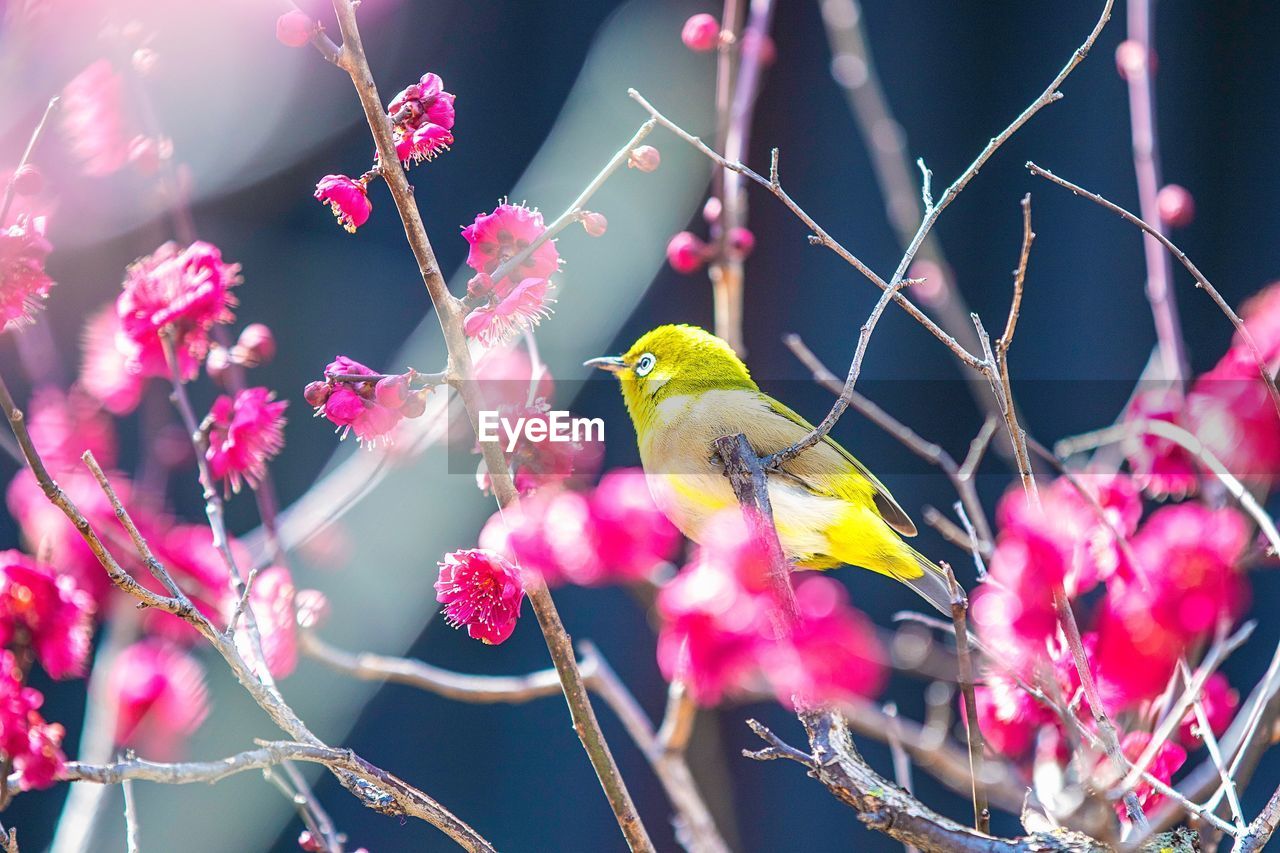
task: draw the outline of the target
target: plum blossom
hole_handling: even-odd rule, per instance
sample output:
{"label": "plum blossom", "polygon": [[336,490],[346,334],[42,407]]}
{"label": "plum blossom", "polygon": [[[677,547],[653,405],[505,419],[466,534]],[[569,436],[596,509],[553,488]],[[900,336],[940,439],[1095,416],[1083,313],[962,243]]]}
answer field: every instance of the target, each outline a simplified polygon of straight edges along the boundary
{"label": "plum blossom", "polygon": [[115,740],[117,744],[140,749],[159,760],[172,760],[180,755],[185,740],[207,717],[209,701],[203,667],[193,656],[167,640],[149,637],[124,649],[112,663],[108,676],[107,692],[116,709]]}
{"label": "plum blossom", "polygon": [[[530,441],[522,435],[517,438],[514,449],[508,450],[510,443],[499,430],[499,438],[517,489],[524,496],[542,488],[564,484],[572,478],[583,479],[591,476],[598,468],[603,448],[600,442],[581,440],[555,441]],[[495,408],[502,422],[515,423],[522,418],[527,428],[533,422],[545,424],[546,435],[553,435],[550,416],[551,406],[544,398],[536,398],[531,403],[502,404]],[[477,473],[477,484],[486,493],[490,487],[489,471],[482,460]],[[478,442],[474,452],[481,452]]]}
{"label": "plum blossom", "polygon": [[425,409],[425,391],[409,391],[411,373],[385,376],[346,356],[337,356],[325,369],[326,380],[309,383],[304,392],[307,402],[314,407],[316,416],[323,416],[336,426],[344,440],[350,432],[354,432],[358,442],[371,447],[379,443],[389,443],[391,431],[406,417],[418,417]]}
{"label": "plum blossom", "polygon": [[130,414],[141,400],[144,380],[128,370],[117,348],[117,338],[120,332],[120,320],[114,306],[109,304],[90,317],[85,326],[82,338],[82,358],[78,384],[85,392],[97,399],[108,412],[120,416]]}
{"label": "plum blossom", "polygon": [[[1220,672],[1215,672],[1206,680],[1200,695],[1200,703],[1207,722],[1215,737],[1222,735],[1230,724],[1240,703],[1239,693],[1231,687],[1225,675]],[[1198,747],[1206,740],[1193,708],[1189,709],[1184,717],[1178,732],[1178,742],[1188,749]]]}
{"label": "plum blossom", "polygon": [[122,292],[116,306],[122,329],[116,341],[131,373],[144,376],[168,376],[169,371],[161,338],[162,334],[172,334],[178,371],[184,379],[194,378],[209,348],[209,331],[215,324],[228,323],[234,318],[232,310],[237,303],[230,289],[240,282],[240,264],[224,262],[219,248],[206,242],[198,241],[183,249],[173,242],[165,243],[151,255],[135,261],[127,270]]}
{"label": "plum blossom", "polygon": [[596,564],[606,578],[616,580],[641,579],[650,576],[656,567],[672,559],[681,541],[680,534],[653,502],[643,470],[636,468],[623,468],[607,472],[589,496],[588,502],[591,524],[593,549],[597,556]]}
{"label": "plum blossom", "polygon": [[13,652],[4,649],[0,653],[0,750],[20,775],[19,786],[23,791],[49,787],[59,776],[65,765],[65,757],[60,746],[65,732],[60,724],[46,722],[39,712],[44,698],[40,691],[23,683],[23,670]]}
{"label": "plum blossom", "polygon": [[1268,491],[1280,476],[1280,419],[1266,386],[1259,375],[1257,364],[1251,351],[1241,343],[1236,343],[1212,370],[1198,378],[1188,395],[1185,416],[1190,429],[1227,468],[1247,483]]}
{"label": "plum blossom", "polygon": [[526,278],[495,302],[481,306],[471,311],[464,320],[464,332],[487,346],[507,341],[521,332],[536,326],[551,313],[550,283],[547,279]]}
{"label": "plum blossom", "polygon": [[[1185,763],[1187,756],[1185,749],[1171,741],[1165,741],[1158,748],[1147,769],[1151,775],[1167,785],[1171,782],[1173,776]],[[1121,742],[1121,749],[1128,761],[1136,762],[1144,752],[1150,743],[1152,735],[1146,732],[1134,731],[1124,735]],[[1166,798],[1161,794],[1157,793],[1150,783],[1143,781],[1134,787],[1139,804],[1144,811],[1150,812],[1159,808]],[[1126,818],[1125,807],[1122,803],[1116,803],[1115,807],[1121,818]]]}
{"label": "plum blossom", "polygon": [[1038,730],[1055,722],[1052,712],[1010,678],[996,673],[986,675],[983,684],[975,686],[974,691],[978,713],[979,727],[988,746],[996,753],[1014,759],[1022,758],[1028,755],[1034,745]]}
{"label": "plum blossom", "polygon": [[669,263],[673,269],[682,274],[690,274],[699,270],[706,263],[710,250],[707,244],[695,235],[687,231],[682,231],[674,235],[669,242],[666,249],[666,255]]}
{"label": "plum blossom", "polygon": [[[492,275],[498,268],[528,247],[546,231],[541,212],[524,206],[503,201],[490,214],[478,214],[473,223],[462,230],[462,235],[470,247],[466,263],[479,274]],[[503,281],[488,283],[499,298],[505,298],[514,289],[529,279],[546,279],[559,270],[560,258],[554,240],[546,240],[515,267]]]}
{"label": "plum blossom", "polygon": [[72,79],[63,89],[60,114],[63,134],[86,175],[98,177],[110,174],[122,168],[128,160],[129,141],[131,137],[125,112],[125,86],[123,76],[114,69],[109,60],[101,59],[92,63]]}
{"label": "plum blossom", "polygon": [[265,475],[267,462],[278,454],[284,445],[284,411],[288,401],[275,401],[275,393],[264,387],[253,387],[239,391],[234,398],[223,394],[216,399],[206,420],[208,432],[208,447],[206,455],[213,478],[226,482],[233,492],[239,492],[244,482],[255,488]]}
{"label": "plum blossom", "polygon": [[388,107],[388,112],[393,124],[393,132],[398,158],[406,164],[432,159],[454,142],[451,131],[455,122],[455,95],[443,90],[443,81],[436,73],[426,73],[418,82],[407,87],[395,96]]}
{"label": "plum blossom", "polygon": [[55,283],[45,272],[45,260],[53,248],[45,237],[45,217],[32,217],[22,214],[9,227],[0,229],[0,331],[15,329],[33,322],[34,316]]}
{"label": "plum blossom", "polygon": [[[264,658],[271,676],[277,679],[287,677],[297,666],[297,619],[294,600],[295,590],[290,571],[284,566],[273,566],[260,572],[250,588],[249,604],[257,622]],[[236,640],[242,655],[251,660],[248,631],[240,630],[236,634]]]}
{"label": "plum blossom", "polygon": [[336,219],[343,228],[350,233],[355,233],[357,229],[368,221],[372,209],[372,205],[367,194],[367,184],[362,180],[355,180],[344,175],[325,175],[317,184],[313,196],[318,200],[329,205]]}
{"label": "plum blossom", "polygon": [[34,391],[28,409],[28,427],[33,443],[47,466],[55,472],[66,472],[82,467],[81,455],[87,451],[92,452],[96,460],[107,470],[115,466],[117,455],[117,444],[113,421],[102,410],[97,401],[78,387],[74,387],[65,393],[53,386],[44,386]]}
{"label": "plum blossom", "polygon": [[94,606],[91,596],[77,586],[74,579],[17,551],[0,551],[0,646],[9,646],[15,643],[30,644],[42,666],[50,676],[57,679],[83,674],[91,640]]}
{"label": "plum blossom", "polygon": [[524,594],[519,569],[500,554],[482,549],[468,549],[447,554],[439,564],[440,570],[435,586],[438,601],[444,605],[443,611],[446,621],[455,628],[466,627],[470,637],[495,645],[503,642],[512,634],[519,616]]}
{"label": "plum blossom", "polygon": [[[1180,446],[1165,438],[1147,433],[1133,436],[1125,445],[1125,451],[1133,476],[1143,489],[1156,498],[1183,498],[1195,492],[1198,484],[1199,470],[1193,457]],[[1183,396],[1173,389],[1154,388],[1143,390],[1137,394],[1125,415],[1126,422],[1149,420],[1182,425]]]}

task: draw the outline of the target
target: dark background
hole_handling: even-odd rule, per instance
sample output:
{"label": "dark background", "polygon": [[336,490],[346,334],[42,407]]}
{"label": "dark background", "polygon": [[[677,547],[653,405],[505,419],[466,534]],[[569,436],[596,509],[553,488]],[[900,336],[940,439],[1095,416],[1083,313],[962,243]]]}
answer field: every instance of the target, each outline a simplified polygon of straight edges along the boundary
{"label": "dark background", "polygon": [[[1065,101],[1047,108],[1004,147],[936,227],[969,305],[997,329],[1006,314],[1021,233],[1018,199],[1032,191],[1036,239],[1012,362],[1029,431],[1045,442],[1111,421],[1154,344],[1138,232],[1103,211],[1025,173],[1028,158],[1136,210],[1125,91],[1111,57],[1125,30],[1121,7],[1092,54],[1067,82]],[[388,199],[354,241],[340,233],[308,193],[316,177],[367,157],[370,145],[345,78],[316,62],[315,85],[349,109],[337,137],[267,178],[197,204],[199,230],[258,277],[287,279],[290,287],[241,289],[241,314],[277,328],[283,353],[260,377],[290,397],[301,415],[300,389],[339,348],[375,366],[386,362],[429,309]],[[385,96],[429,67],[459,96],[459,145],[430,170],[430,201],[421,201],[444,270],[461,265],[466,245],[451,232],[512,185],[551,128],[596,32],[620,4],[609,2],[420,2],[393,7],[363,31]],[[1174,236],[1234,306],[1280,273],[1273,150],[1280,141],[1275,3],[1168,0],[1158,8],[1160,126],[1166,179],[1189,186],[1199,208],[1195,224]],[[345,744],[414,781],[477,825],[501,850],[621,850],[621,839],[559,699],[514,707],[464,705],[392,685],[377,692]],[[913,154],[926,157],[940,187],[959,173],[987,141],[1042,90],[1095,21],[1098,3],[867,1],[864,13],[880,75]],[[765,78],[749,159],[762,168],[773,145],[782,147],[785,184],[810,213],[877,271],[889,272],[900,255],[850,111],[828,72],[829,53],[816,2],[780,2],[774,32],[780,60]],[[799,331],[836,372],[843,372],[876,290],[832,253],[808,246],[801,225],[770,196],[752,188],[751,225],[760,241],[747,266],[747,345],[760,383],[815,419],[829,403],[779,342],[784,332]],[[757,745],[742,721],[755,715],[792,740],[802,736],[793,717],[763,704],[705,713],[694,755],[736,850],[895,850],[900,846],[870,832],[795,766],[745,761],[737,752]],[[960,456],[981,421],[960,387],[954,357],[900,311],[887,312],[866,360],[867,391],[898,417]],[[663,690],[644,613],[624,589],[557,591],[557,602],[574,637],[595,639],[653,716],[661,714]],[[61,284],[49,312],[58,342],[74,342],[82,310],[111,298],[120,269],[157,226],[145,225],[92,247],[110,275],[86,273],[83,254],[49,264]],[[886,479],[913,516],[925,503],[950,506],[949,486],[875,428],[851,414],[836,433]],[[482,647],[433,619],[411,653],[457,670],[519,672],[546,666],[545,647],[530,623],[499,649]],[[711,323],[710,290],[704,276],[680,276],[663,267],[609,351],[618,351],[659,322]],[[434,829],[377,817],[326,778],[317,790],[340,828],[371,851],[451,849]],[[600,710],[606,733],[659,849],[674,848],[663,791],[609,712]],[[1211,367],[1230,341],[1229,324],[1179,268],[1176,290],[1195,371]],[[289,426],[289,448],[275,468],[285,501],[302,493],[334,449],[326,431],[300,415]],[[608,465],[637,464],[619,400],[610,382],[592,382],[575,408],[608,418]],[[25,848],[41,849],[65,789],[21,796],[0,820],[21,829]],[[1236,686],[1245,691],[1259,678],[1279,629],[1265,619],[1252,640],[1225,668]],[[856,599],[882,624],[912,601],[910,593],[845,573]],[[46,713],[77,731],[83,684],[51,686]],[[969,804],[916,773],[922,799],[962,821]],[[1280,778],[1280,768],[1269,762],[1243,797],[1246,814],[1256,813]],[[898,677],[887,695],[918,720],[922,683]],[[1008,482],[1008,471],[991,459],[980,482],[990,507]],[[1255,611],[1266,614],[1280,592],[1271,573],[1255,574]],[[666,2],[674,58],[681,22],[702,5]],[[959,554],[925,531],[920,547],[966,565]],[[449,32],[425,58],[414,46],[414,33]],[[867,742],[869,760],[888,774],[888,751]],[[281,834],[275,850],[295,850],[296,822]],[[679,144],[660,130],[652,140],[670,157]],[[575,230],[560,242],[566,259],[584,238]],[[0,546],[17,545],[12,523],[2,520]],[[573,335],[551,318],[539,336]],[[249,38],[274,51],[268,24]],[[1017,832],[1014,820],[999,814],[996,831]],[[234,519],[242,529],[252,522],[243,501]],[[705,131],[705,116],[673,116]],[[187,791],[192,809],[200,809],[200,787]],[[14,346],[5,341],[0,354],[10,364]]]}

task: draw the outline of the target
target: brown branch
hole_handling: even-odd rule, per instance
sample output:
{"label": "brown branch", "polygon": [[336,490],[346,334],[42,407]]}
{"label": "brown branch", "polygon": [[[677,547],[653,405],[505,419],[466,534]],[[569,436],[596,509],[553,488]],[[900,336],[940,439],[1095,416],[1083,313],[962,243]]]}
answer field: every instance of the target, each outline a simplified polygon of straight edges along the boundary
{"label": "brown branch", "polygon": [[[379,168],[393,198],[411,248],[440,323],[449,357],[449,371],[458,381],[471,377],[471,354],[463,329],[464,307],[449,292],[421,218],[412,189],[396,155],[391,126],[371,72],[358,27],[354,0],[333,0],[343,40],[340,64],[350,75],[375,142],[379,157]],[[526,580],[526,590],[560,679],[574,726],[630,848],[646,851],[654,849],[598,723],[569,638],[545,582],[533,575]],[[499,444],[481,441],[480,446],[496,498],[503,508],[518,504],[518,494]],[[456,386],[477,437],[479,411],[484,405],[473,382],[459,381]]]}
{"label": "brown branch", "polygon": [[1239,838],[1232,849],[1232,853],[1253,853],[1262,849],[1266,846],[1280,822],[1280,788],[1278,788],[1259,815],[1250,825],[1245,835]]}
{"label": "brown branch", "polygon": [[946,573],[948,585],[951,595],[951,610],[957,648],[958,680],[965,707],[967,737],[972,785],[971,793],[974,811],[974,826],[979,832],[990,833],[990,813],[983,775],[983,762],[985,742],[980,729],[974,686],[974,671],[970,653],[970,641],[967,626],[968,601],[949,564],[943,562],[942,566]]}
{"label": "brown branch", "polygon": [[1110,211],[1157,240],[1183,265],[1196,281],[1196,286],[1205,291],[1229,320],[1250,351],[1278,414],[1280,414],[1280,390],[1253,336],[1244,322],[1186,254],[1158,229],[1142,219],[1098,194],[1085,189],[1056,175],[1032,162],[1027,162],[1026,167],[1033,175],[1041,177],[1093,202]]}
{"label": "brown branch", "polygon": [[933,811],[874,771],[856,750],[845,721],[839,712],[818,711],[799,714],[808,734],[811,754],[788,745],[759,723],[751,721],[752,728],[770,746],[757,752],[747,752],[748,757],[764,760],[785,758],[801,764],[838,799],[855,810],[860,820],[870,828],[927,853],[1091,853],[1110,853],[1109,848],[1083,835],[1062,830],[1014,839],[997,838],[968,828]]}

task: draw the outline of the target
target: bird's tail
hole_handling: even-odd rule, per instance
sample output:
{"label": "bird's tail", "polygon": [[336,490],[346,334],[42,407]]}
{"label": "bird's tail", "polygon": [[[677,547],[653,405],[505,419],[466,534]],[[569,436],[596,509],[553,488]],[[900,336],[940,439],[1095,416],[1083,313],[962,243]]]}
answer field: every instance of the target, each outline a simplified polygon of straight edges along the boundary
{"label": "bird's tail", "polygon": [[911,588],[944,615],[950,617],[952,613],[951,605],[952,597],[946,573],[941,567],[904,543],[909,553],[903,559],[894,573],[894,577]]}

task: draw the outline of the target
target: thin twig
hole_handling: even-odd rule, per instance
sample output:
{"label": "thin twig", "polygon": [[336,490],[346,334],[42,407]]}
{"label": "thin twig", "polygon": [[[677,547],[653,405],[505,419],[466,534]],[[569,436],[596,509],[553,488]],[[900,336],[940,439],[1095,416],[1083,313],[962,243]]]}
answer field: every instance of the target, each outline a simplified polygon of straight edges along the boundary
{"label": "thin twig", "polygon": [[49,100],[41,118],[35,128],[13,173],[5,185],[3,197],[0,201],[0,228],[6,220],[16,192],[16,179],[23,168],[28,164],[37,145],[44,133],[49,120],[59,103],[60,98],[56,95]]}
{"label": "thin twig", "polygon": [[138,825],[138,819],[133,789],[132,780],[124,779],[121,784],[124,804],[124,812],[126,828],[126,845],[127,853],[140,853]]}
{"label": "thin twig", "polygon": [[[1218,770],[1233,819],[1238,829],[1244,833],[1247,829],[1236,786],[1230,776],[1222,756],[1217,739],[1207,718],[1199,690],[1192,694],[1192,706],[1197,728],[1203,740],[1210,759]],[[1188,692],[1192,690],[1192,676],[1184,658],[1179,660],[1178,665],[1179,674],[1186,683]]]}
{"label": "thin twig", "polygon": [[[888,722],[887,731],[887,739],[891,754],[895,781],[908,793],[914,795],[914,788],[910,760],[902,744],[898,731],[898,712],[896,704],[889,702],[883,708],[883,712]],[[913,845],[908,843],[903,845],[905,853],[920,853]]]}
{"label": "thin twig", "polygon": [[974,686],[974,672],[969,648],[970,644],[967,626],[968,601],[950,566],[945,561],[942,565],[945,572],[951,596],[951,610],[957,648],[958,681],[963,697],[966,716],[966,733],[968,742],[975,829],[984,833],[990,833],[990,814],[983,776],[983,760],[985,744],[980,728]]}
{"label": "thin twig", "polygon": [[1241,339],[1249,349],[1278,414],[1280,414],[1280,390],[1252,334],[1240,317],[1185,253],[1174,244],[1161,231],[1127,210],[1099,195],[1062,178],[1032,162],[1027,162],[1026,167],[1033,175],[1044,178],[1069,190],[1074,194],[1088,199],[1117,215],[1157,240],[1180,262],[1195,279],[1197,287],[1204,290],[1231,322]]}

